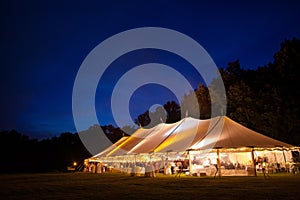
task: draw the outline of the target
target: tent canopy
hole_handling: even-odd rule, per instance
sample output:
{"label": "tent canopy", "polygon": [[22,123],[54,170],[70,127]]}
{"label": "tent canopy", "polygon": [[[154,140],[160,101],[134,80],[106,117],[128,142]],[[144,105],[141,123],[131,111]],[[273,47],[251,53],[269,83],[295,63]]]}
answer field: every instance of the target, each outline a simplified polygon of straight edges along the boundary
{"label": "tent canopy", "polygon": [[289,144],[279,141],[264,135],[254,131],[236,122],[225,116],[226,117],[221,117],[218,123],[222,123],[223,125],[222,130],[219,134],[215,134],[215,138],[207,136],[207,137],[200,141],[196,144],[191,146],[191,149],[206,149],[210,146],[212,141],[214,144],[214,148],[236,148],[245,147],[268,148],[274,148],[278,147],[287,148],[292,148],[293,146]]}
{"label": "tent canopy", "polygon": [[129,137],[124,137],[114,144],[92,158],[99,157],[129,155],[174,152],[180,152],[190,150],[200,150],[224,148],[240,148],[244,147],[263,148],[279,148],[292,149],[294,146],[271,138],[249,129],[225,116],[221,116],[204,120],[195,119],[188,116],[178,122],[171,124],[162,123],[150,129],[140,128]]}

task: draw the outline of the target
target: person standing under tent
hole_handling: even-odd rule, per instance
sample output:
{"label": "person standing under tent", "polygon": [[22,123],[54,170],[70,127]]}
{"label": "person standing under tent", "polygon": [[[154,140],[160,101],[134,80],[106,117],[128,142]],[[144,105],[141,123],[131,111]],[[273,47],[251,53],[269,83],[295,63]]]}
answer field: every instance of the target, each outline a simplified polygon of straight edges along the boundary
{"label": "person standing under tent", "polygon": [[165,169],[165,174],[167,175],[171,175],[172,173],[171,168],[171,164],[169,163],[167,163]]}
{"label": "person standing under tent", "polygon": [[156,177],[155,170],[155,166],[153,162],[150,162],[150,171],[151,169],[150,176],[152,177]]}
{"label": "person standing under tent", "polygon": [[96,173],[101,173],[101,167],[102,167],[100,162],[98,162],[96,166]]}
{"label": "person standing under tent", "polygon": [[88,172],[92,172],[92,163],[89,163],[88,166]]}
{"label": "person standing under tent", "polygon": [[268,168],[268,158],[264,156],[263,158],[262,167],[262,171],[265,178],[267,178],[265,177],[270,175],[266,174],[268,172],[266,171]]}
{"label": "person standing under tent", "polygon": [[219,161],[219,158],[214,159],[214,162],[212,164],[215,166],[216,170],[215,174],[214,175],[214,179],[216,176],[218,172],[219,174],[219,169],[218,165]]}

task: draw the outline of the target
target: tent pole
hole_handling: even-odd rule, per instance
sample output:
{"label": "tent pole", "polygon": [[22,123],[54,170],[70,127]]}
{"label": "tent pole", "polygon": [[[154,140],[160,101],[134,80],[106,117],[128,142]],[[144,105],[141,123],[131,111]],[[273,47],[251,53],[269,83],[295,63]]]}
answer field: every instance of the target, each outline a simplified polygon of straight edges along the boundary
{"label": "tent pole", "polygon": [[286,163],[286,158],[284,150],[285,151],[283,148],[283,154],[285,165]]}
{"label": "tent pole", "polygon": [[284,150],[285,152],[284,148],[282,148],[284,160],[284,163],[286,171],[288,171],[287,169],[286,158],[285,154]]}
{"label": "tent pole", "polygon": [[220,160],[219,149],[217,149],[217,163],[218,169],[219,177],[221,177],[221,167]]}
{"label": "tent pole", "polygon": [[192,170],[192,166],[191,157],[190,150],[188,150],[189,160],[189,168],[188,166],[189,170],[189,174],[191,177],[192,173],[191,175]]}
{"label": "tent pole", "polygon": [[276,164],[278,162],[277,159],[276,153],[274,151],[273,153],[275,160]]}
{"label": "tent pole", "polygon": [[254,176],[257,176],[256,169],[255,159],[254,156],[254,148],[252,148],[251,155],[254,169]]}

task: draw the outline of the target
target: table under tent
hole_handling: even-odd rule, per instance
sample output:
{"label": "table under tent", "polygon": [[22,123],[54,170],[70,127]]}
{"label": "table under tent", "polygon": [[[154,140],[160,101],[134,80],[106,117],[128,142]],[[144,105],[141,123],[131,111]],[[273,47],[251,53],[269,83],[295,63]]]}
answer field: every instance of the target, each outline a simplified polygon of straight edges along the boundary
{"label": "table under tent", "polygon": [[86,166],[90,163],[98,163],[111,169],[125,173],[135,173],[139,175],[147,174],[148,171],[162,172],[166,174],[180,173],[184,172],[188,175],[205,176],[256,176],[257,173],[274,173],[284,171],[295,171],[295,162],[297,155],[299,158],[299,147],[288,144],[263,135],[247,128],[225,116],[221,116],[205,120],[201,120],[187,117],[175,123],[171,124],[162,123],[150,129],[140,128],[129,137],[123,137],[117,142],[98,154],[85,160]]}

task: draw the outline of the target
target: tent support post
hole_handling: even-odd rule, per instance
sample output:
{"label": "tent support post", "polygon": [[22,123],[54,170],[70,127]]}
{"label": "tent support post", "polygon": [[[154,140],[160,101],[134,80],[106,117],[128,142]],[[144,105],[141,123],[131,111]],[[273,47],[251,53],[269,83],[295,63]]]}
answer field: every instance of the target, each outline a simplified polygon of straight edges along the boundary
{"label": "tent support post", "polygon": [[221,165],[220,160],[219,149],[217,149],[217,159],[218,173],[219,177],[221,177]]}
{"label": "tent support post", "polygon": [[190,150],[188,150],[189,159],[188,157],[189,161],[189,168],[188,166],[189,170],[189,175],[191,176],[192,175],[191,171],[192,173],[192,166],[193,168],[191,158]]}
{"label": "tent support post", "polygon": [[278,163],[276,153],[274,151],[273,153],[275,160],[275,162]]}
{"label": "tent support post", "polygon": [[254,155],[254,148],[252,148],[251,154],[253,165],[254,172],[254,176],[257,176],[256,169],[256,167]]}
{"label": "tent support post", "polygon": [[288,171],[287,167],[286,160],[285,152],[283,151],[285,151],[284,148],[282,148],[284,160],[285,170]]}
{"label": "tent support post", "polygon": [[286,163],[286,158],[284,150],[285,151],[283,148],[283,154],[285,165]]}

